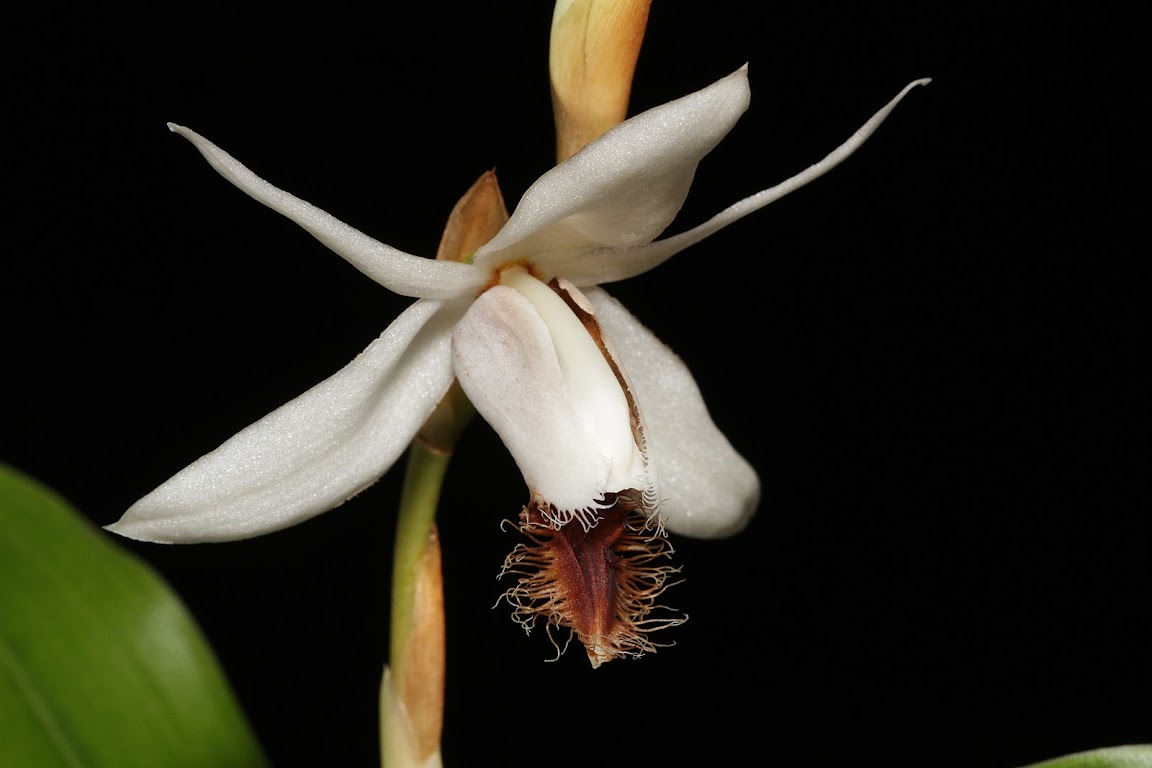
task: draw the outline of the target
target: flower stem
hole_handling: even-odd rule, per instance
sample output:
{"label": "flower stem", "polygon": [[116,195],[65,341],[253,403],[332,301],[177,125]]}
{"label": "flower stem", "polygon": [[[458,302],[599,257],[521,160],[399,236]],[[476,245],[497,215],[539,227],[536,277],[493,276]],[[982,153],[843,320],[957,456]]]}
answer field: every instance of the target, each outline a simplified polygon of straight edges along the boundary
{"label": "flower stem", "polygon": [[[428,559],[434,555],[439,561],[439,547],[435,522],[435,514],[450,455],[434,452],[415,440],[410,449],[396,530],[393,575],[390,661],[396,666],[405,656],[405,650],[427,607],[417,605],[417,596],[424,593],[430,578]],[[443,627],[442,610],[439,624]],[[434,581],[439,582],[438,572]]]}
{"label": "flower stem", "polygon": [[381,688],[381,753],[383,768],[409,768],[413,766],[439,766],[443,708],[445,665],[445,635],[440,552],[435,516],[441,488],[451,453],[431,449],[417,439],[410,449],[397,524],[393,566],[390,653]]}
{"label": "flower stem", "polygon": [[[432,768],[441,765],[440,742],[442,729],[445,669],[445,633],[440,550],[435,518],[441,488],[456,441],[476,411],[455,381],[424,425],[410,449],[397,524],[393,567],[390,663],[385,667],[380,692],[381,755],[383,768]],[[494,172],[483,173],[452,210],[437,252],[437,259],[464,262],[509,220]]]}

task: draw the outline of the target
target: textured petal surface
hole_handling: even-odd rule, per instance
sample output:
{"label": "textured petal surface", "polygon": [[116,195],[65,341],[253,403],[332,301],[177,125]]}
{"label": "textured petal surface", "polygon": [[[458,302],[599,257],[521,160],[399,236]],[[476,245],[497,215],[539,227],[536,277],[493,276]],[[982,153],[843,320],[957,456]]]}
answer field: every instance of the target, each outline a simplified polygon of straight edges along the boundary
{"label": "textured petal surface", "polygon": [[341,371],[244,430],[185,469],[132,506],[109,530],[139,540],[184,543],[244,539],[288,527],[343,503],[382,477],[408,445],[453,380],[450,349],[451,329],[467,305],[462,302],[446,303],[426,300],[414,303],[370,346]]}
{"label": "textured petal surface", "polygon": [[875,131],[910,90],[917,86],[929,84],[930,79],[920,79],[907,85],[888,103],[862,126],[846,141],[823,159],[783,182],[735,203],[699,226],[674,236],[646,245],[621,249],[603,248],[570,255],[563,274],[578,286],[606,283],[626,279],[646,272],[679,252],[743,217],[760,209],[807,184],[836,167],[858,149]]}
{"label": "textured petal surface", "polygon": [[568,160],[545,173],[524,194],[506,227],[476,255],[475,264],[485,266],[508,259],[530,259],[546,278],[567,273],[565,266],[566,251],[574,248],[635,246],[651,242],[674,219],[686,198],[699,161],[729,132],[750,103],[746,67],[742,69],[695,93],[644,112],[613,128]]}
{"label": "textured petal surface", "polygon": [[402,295],[427,298],[455,298],[475,293],[487,279],[480,271],[467,264],[424,258],[405,253],[375,240],[313,205],[278,188],[259,177],[217,146],[188,128],[169,123],[170,129],[188,139],[222,176],[253,198],[294,221],[362,272],[390,290]]}
{"label": "textured petal surface", "polygon": [[739,455],[712,421],[696,383],[683,361],[603,289],[594,288],[584,291],[594,306],[604,337],[628,381],[644,421],[650,474],[659,498],[659,513],[666,528],[675,533],[703,538],[715,538],[730,535],[742,529],[754,513],[760,497],[759,477],[745,459]]}
{"label": "textured petal surface", "polygon": [[610,470],[610,461],[600,454],[572,405],[550,333],[532,304],[511,287],[495,286],[476,300],[453,333],[453,352],[457,378],[476,409],[501,437],[520,469],[530,490],[565,512],[586,509],[604,492],[604,482]]}

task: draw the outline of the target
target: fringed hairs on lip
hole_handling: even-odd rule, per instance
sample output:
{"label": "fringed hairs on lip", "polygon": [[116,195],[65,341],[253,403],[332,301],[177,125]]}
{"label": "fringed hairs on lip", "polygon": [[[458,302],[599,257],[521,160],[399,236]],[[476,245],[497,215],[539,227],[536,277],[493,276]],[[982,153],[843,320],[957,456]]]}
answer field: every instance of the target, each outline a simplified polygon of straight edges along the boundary
{"label": "fringed hairs on lip", "polygon": [[688,618],[656,602],[668,587],[678,583],[679,568],[664,563],[674,552],[654,516],[645,511],[639,491],[629,490],[608,496],[593,525],[551,523],[551,513],[537,500],[523,508],[517,528],[529,541],[516,546],[506,559],[499,577],[516,576],[518,581],[501,596],[513,607],[513,618],[530,633],[538,619],[542,619],[559,657],[563,650],[553,635],[553,629],[566,628],[584,645],[593,668],[618,657],[635,658],[671,644],[655,644],[648,634],[681,624]]}

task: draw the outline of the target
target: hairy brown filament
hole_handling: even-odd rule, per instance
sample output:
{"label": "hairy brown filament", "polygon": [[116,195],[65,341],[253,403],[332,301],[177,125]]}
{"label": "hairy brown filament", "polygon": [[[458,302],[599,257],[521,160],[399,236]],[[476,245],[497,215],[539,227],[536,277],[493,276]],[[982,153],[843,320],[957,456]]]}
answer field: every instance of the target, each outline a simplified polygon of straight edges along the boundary
{"label": "hairy brown filament", "polygon": [[[513,607],[513,618],[530,633],[538,618],[544,620],[551,640],[553,627],[568,628],[584,645],[593,667],[619,657],[638,657],[668,644],[654,644],[647,634],[685,622],[686,616],[653,617],[653,612],[671,612],[655,602],[681,569],[658,562],[669,559],[674,550],[643,509],[638,491],[625,491],[604,500],[605,508],[594,509],[594,524],[583,525],[581,516],[558,525],[555,510],[545,509],[537,501],[523,508],[518,528],[529,540],[516,546],[506,559],[500,576],[517,575],[517,583],[502,595]],[[558,657],[562,650],[553,638]]]}

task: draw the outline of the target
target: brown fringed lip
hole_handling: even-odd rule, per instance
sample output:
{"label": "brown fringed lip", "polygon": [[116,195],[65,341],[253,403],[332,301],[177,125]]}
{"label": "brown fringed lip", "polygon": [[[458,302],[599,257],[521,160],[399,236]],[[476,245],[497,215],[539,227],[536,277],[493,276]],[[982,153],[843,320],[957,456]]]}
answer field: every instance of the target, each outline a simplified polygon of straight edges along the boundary
{"label": "brown fringed lip", "polygon": [[513,618],[530,633],[538,618],[543,619],[558,656],[564,651],[552,634],[553,628],[567,628],[584,645],[593,667],[619,657],[635,658],[668,645],[654,643],[648,634],[683,623],[687,618],[657,602],[667,588],[679,582],[680,569],[667,563],[674,551],[659,527],[641,505],[639,491],[625,491],[607,498],[589,525],[586,517],[572,517],[558,524],[556,512],[537,500],[523,508],[517,528],[529,541],[517,545],[507,557],[500,576],[517,576],[517,582],[501,596],[513,607]]}

